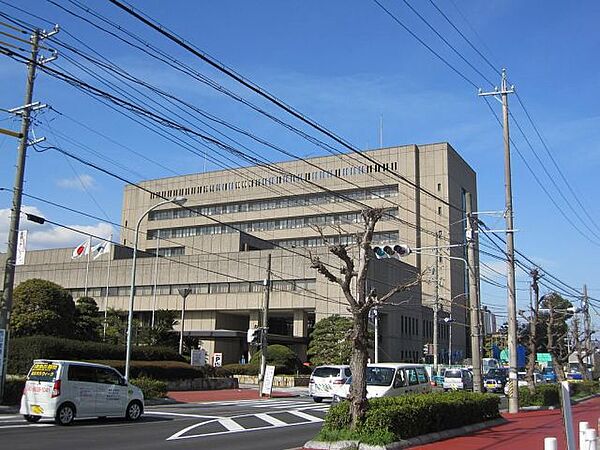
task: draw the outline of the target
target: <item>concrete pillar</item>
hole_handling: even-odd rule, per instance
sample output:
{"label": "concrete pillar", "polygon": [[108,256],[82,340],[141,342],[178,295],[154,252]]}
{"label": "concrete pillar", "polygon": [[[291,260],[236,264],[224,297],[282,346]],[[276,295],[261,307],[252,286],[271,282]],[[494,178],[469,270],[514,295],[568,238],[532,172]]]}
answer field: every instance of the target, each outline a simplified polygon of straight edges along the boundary
{"label": "concrete pillar", "polygon": [[298,337],[307,337],[308,327],[307,319],[306,314],[304,310],[294,310],[293,327],[293,336]]}

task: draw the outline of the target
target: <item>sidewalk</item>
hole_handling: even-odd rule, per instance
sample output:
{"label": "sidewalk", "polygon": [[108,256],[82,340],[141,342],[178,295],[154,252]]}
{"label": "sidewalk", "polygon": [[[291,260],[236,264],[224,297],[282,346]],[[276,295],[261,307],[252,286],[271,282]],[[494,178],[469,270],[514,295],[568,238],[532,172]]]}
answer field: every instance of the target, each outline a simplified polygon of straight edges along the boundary
{"label": "sidewalk", "polygon": [[[566,441],[562,422],[561,409],[553,410],[523,412],[510,415],[506,413],[502,414],[507,423],[489,428],[469,435],[445,440],[421,446],[412,447],[413,449],[426,450],[458,449],[465,450],[498,450],[543,449],[544,437],[556,437],[558,441],[558,448],[566,448]],[[591,427],[596,427],[600,416],[600,398],[597,397],[573,406],[574,434],[578,440],[578,423],[582,421],[588,421]]]}
{"label": "sidewalk", "polygon": [[[199,391],[172,391],[168,392],[168,398],[180,402],[186,403],[207,402],[260,399],[258,392],[258,387],[253,385],[242,385],[237,389],[230,389]],[[272,391],[271,398],[278,398],[297,397],[307,395],[307,387],[301,388],[278,388]]]}

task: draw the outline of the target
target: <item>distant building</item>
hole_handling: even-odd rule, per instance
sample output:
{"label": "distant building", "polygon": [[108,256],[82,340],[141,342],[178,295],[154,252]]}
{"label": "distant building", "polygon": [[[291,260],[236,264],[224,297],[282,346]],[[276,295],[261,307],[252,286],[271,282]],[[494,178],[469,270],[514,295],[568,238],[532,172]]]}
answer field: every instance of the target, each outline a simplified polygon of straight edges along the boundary
{"label": "distant building", "polygon": [[485,306],[482,307],[483,329],[484,335],[490,335],[496,333],[497,327],[496,316]]}
{"label": "distant building", "polygon": [[[309,253],[318,255],[335,269],[341,262],[327,252],[322,235],[332,243],[354,243],[354,233],[362,231],[361,204],[384,208],[386,213],[375,229],[374,244],[403,243],[423,250],[401,260],[374,260],[368,275],[368,286],[380,293],[424,273],[422,286],[398,295],[380,311],[380,360],[417,361],[422,357],[423,343],[432,342],[435,283],[431,274],[435,264],[435,233],[441,233],[438,264],[439,296],[442,308],[460,323],[468,323],[464,293],[469,291],[464,248],[447,245],[465,242],[465,192],[471,192],[477,210],[476,174],[447,142],[386,148],[365,152],[373,162],[352,154],[276,163],[272,168],[256,166],[152,180],[139,183],[151,193],[126,185],[123,198],[120,243],[110,254],[91,261],[88,276],[88,295],[95,298],[100,308],[128,309],[133,232],[139,217],[164,197],[184,196],[188,199],[184,209],[170,203],[155,210],[142,220],[139,247],[141,251],[137,269],[135,316],[147,323],[155,309],[181,310],[180,288],[192,289],[186,301],[185,333],[200,337],[209,353],[222,352],[224,364],[247,358],[246,330],[258,325],[263,302],[267,255],[272,254],[273,277],[269,319],[269,340],[291,346],[304,358],[309,334],[316,321],[333,314],[348,315],[347,305],[339,287],[323,278],[310,267]],[[32,278],[50,279],[70,290],[75,299],[84,295],[86,259],[71,260],[72,249],[28,251],[24,265],[17,268],[16,283]],[[467,355],[468,330],[454,323],[452,349]],[[440,356],[448,347],[448,325],[440,322]],[[157,250],[161,258],[152,257]]]}

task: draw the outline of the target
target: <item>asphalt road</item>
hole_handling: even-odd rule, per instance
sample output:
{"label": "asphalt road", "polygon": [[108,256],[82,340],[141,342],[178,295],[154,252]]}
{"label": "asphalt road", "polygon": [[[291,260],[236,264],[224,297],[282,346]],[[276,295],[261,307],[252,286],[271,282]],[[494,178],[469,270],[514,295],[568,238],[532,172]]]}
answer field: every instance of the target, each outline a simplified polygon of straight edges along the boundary
{"label": "asphalt road", "polygon": [[41,421],[36,424],[29,424],[17,415],[0,415],[0,447],[13,450],[42,448],[46,450],[84,449],[89,450],[109,449],[113,450],[142,448],[147,449],[249,449],[265,449],[280,450],[300,447],[317,433],[329,404],[317,404],[307,398],[288,398],[282,399],[256,400],[229,402],[148,407],[144,416],[140,421],[133,423],[119,419],[81,420],[68,427],[55,426],[52,421]]}

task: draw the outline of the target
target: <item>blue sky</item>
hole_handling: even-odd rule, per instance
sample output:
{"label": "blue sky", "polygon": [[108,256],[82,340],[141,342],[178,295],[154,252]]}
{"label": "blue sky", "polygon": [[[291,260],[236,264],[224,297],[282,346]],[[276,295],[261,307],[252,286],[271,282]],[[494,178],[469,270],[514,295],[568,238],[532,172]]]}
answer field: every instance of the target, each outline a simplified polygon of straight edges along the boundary
{"label": "blue sky", "polygon": [[[449,141],[478,173],[479,210],[503,210],[504,200],[503,157],[501,130],[476,90],[431,54],[372,1],[308,1],[134,2],[148,15],[362,149],[378,147],[378,123],[383,116],[383,145]],[[572,198],[513,95],[510,99],[512,111],[550,175],[546,174],[514,125],[511,133],[520,152],[555,200],[588,239],[567,222],[533,178],[522,159],[513,151],[513,186],[517,248],[546,270],[578,289],[586,282],[592,295],[600,298],[599,272],[596,260],[600,243],[599,214],[595,182],[600,164],[600,128],[598,68],[600,4],[591,0],[569,3],[554,1],[476,1],[436,0],[437,4],[497,69],[504,67],[584,209]],[[133,181],[218,168],[212,162],[184,151],[61,82],[39,74],[34,97],[64,114],[47,111],[36,116],[35,135],[100,163]],[[81,48],[72,35],[137,76],[282,146],[301,157],[325,154],[323,150],[291,134],[210,89],[124,45],[46,1],[15,1],[10,3],[61,25],[64,31],[55,37]],[[28,153],[25,191],[119,223],[123,184],[71,161],[56,152]],[[138,34],[143,38],[270,111],[277,111],[106,2],[85,2],[90,7]],[[461,72],[486,91],[493,87],[467,66],[414,15],[403,1],[382,0],[382,4]],[[446,23],[428,0],[409,2],[495,85],[500,79]],[[0,60],[0,107],[9,108],[22,104],[26,68],[3,56]],[[50,219],[108,236],[110,226],[26,198],[24,203]],[[31,231],[31,248],[75,245],[82,238],[47,226],[39,228],[24,223]],[[12,138],[0,137],[0,187],[12,186],[16,144]],[[501,313],[505,304],[505,291],[482,283],[483,301]],[[5,242],[10,195],[0,191],[0,239]],[[140,160],[125,149],[77,124],[72,118],[161,164]],[[44,28],[50,25],[0,3],[0,11]],[[61,57],[50,66],[70,70],[92,84],[98,84]],[[548,180],[554,179],[585,224],[581,223]],[[71,142],[80,142],[122,166],[113,166]],[[6,114],[0,114],[0,127],[18,129],[18,123]],[[503,228],[503,218],[490,216],[483,219],[493,228]],[[529,293],[519,290],[519,305],[524,308]],[[261,150],[270,160],[281,160],[282,155]],[[68,0],[55,0],[69,10],[78,11]],[[484,269],[487,276],[503,284],[503,278]],[[482,260],[502,272],[502,262]],[[520,273],[517,285],[527,289],[527,281]],[[500,104],[492,99],[493,108],[500,114]]]}

